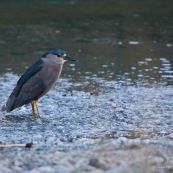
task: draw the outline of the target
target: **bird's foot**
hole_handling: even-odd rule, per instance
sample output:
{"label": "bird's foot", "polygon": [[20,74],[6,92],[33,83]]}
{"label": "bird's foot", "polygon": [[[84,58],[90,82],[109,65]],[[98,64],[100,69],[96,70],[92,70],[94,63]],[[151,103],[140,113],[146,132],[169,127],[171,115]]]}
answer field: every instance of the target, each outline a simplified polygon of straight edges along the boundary
{"label": "bird's foot", "polygon": [[[38,116],[39,117],[40,116],[38,108],[38,101],[33,101],[32,103],[31,101],[32,109],[32,115],[33,117]],[[35,111],[35,107],[36,109],[36,114]]]}

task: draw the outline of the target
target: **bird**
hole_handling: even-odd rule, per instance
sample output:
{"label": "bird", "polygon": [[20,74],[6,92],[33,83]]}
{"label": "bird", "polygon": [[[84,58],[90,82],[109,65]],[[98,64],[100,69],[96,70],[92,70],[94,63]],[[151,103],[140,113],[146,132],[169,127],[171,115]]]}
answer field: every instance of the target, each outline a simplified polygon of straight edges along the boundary
{"label": "bird", "polygon": [[61,50],[51,50],[45,53],[29,67],[19,79],[16,85],[11,94],[8,98],[6,104],[6,112],[10,112],[19,107],[23,106],[23,105],[31,103],[32,109],[32,116],[40,116],[38,108],[38,100],[44,95],[53,87],[60,76],[61,74],[64,62],[68,60],[71,61],[77,61],[76,59],[68,56]]}

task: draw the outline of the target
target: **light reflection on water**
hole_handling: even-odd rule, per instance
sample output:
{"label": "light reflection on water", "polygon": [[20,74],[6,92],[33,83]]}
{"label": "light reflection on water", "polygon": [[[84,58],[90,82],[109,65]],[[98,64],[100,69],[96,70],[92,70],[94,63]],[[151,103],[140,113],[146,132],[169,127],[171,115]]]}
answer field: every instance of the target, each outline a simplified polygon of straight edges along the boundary
{"label": "light reflection on water", "polygon": [[[104,0],[100,1],[99,5],[96,1],[82,1],[72,3],[61,1],[57,3],[51,3],[54,1],[40,1],[38,0],[35,5],[24,1],[19,4],[13,2],[9,4],[5,1],[0,4],[0,59],[0,74],[7,72],[13,72],[20,75],[38,58],[46,51],[52,49],[61,49],[66,51],[69,56],[74,56],[80,61],[74,64],[68,63],[65,65],[62,76],[77,82],[88,79],[95,78],[103,78],[107,80],[125,80],[133,82],[144,80],[147,82],[156,82],[165,81],[170,84],[172,83],[172,65],[173,61],[172,56],[173,53],[172,46],[173,31],[169,29],[172,27],[172,16],[170,16],[172,2],[164,2],[165,10],[162,8],[163,2],[160,0],[152,1],[149,9],[145,2],[129,4],[126,0],[122,4],[112,0],[110,0],[111,5]],[[157,13],[153,10],[157,7]],[[68,13],[63,10],[64,6]],[[88,7],[89,11],[83,10]],[[42,3],[41,7],[37,4]],[[107,10],[101,10],[106,7]],[[25,6],[29,7],[24,10]],[[56,14],[54,11],[56,8]]]}

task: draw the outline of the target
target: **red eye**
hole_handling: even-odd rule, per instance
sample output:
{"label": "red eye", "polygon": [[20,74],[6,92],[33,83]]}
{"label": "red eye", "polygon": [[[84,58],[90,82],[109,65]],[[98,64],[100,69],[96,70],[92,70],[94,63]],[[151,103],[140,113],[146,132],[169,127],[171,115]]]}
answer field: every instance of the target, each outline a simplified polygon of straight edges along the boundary
{"label": "red eye", "polygon": [[58,53],[57,57],[61,57],[60,53],[59,55]]}

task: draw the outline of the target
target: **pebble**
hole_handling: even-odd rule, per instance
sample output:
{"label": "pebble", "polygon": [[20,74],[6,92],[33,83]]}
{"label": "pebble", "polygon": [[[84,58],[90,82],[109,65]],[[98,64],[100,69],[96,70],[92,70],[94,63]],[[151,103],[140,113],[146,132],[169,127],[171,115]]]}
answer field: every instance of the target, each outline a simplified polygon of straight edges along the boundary
{"label": "pebble", "polygon": [[102,162],[96,157],[93,157],[89,159],[89,165],[96,168],[104,170],[108,169],[107,168],[106,164]]}

